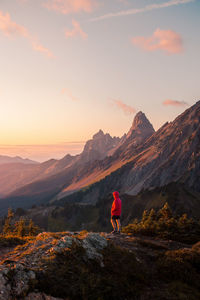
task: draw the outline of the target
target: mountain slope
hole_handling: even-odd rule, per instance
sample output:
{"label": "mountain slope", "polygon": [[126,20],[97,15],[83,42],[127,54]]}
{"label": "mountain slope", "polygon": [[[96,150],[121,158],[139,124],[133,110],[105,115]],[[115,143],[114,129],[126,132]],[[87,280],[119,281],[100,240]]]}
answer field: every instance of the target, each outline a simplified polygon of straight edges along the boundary
{"label": "mountain slope", "polygon": [[[145,125],[143,130],[142,128],[137,128],[137,124],[141,126],[141,122],[137,121],[141,118],[145,119],[143,114],[139,112],[139,117],[136,115],[137,122],[135,128],[135,134],[133,134],[127,139],[121,139],[125,142],[119,147],[118,146],[121,141],[119,138],[111,138],[109,134],[105,134],[101,131],[94,135],[92,140],[87,142],[82,153],[78,156],[66,168],[62,168],[57,172],[52,173],[47,172],[52,169],[52,164],[56,165],[60,164],[60,161],[55,162],[51,161],[44,163],[43,167],[47,165],[47,171],[43,172],[46,173],[43,177],[38,177],[27,185],[21,187],[8,195],[5,200],[0,200],[0,207],[5,203],[14,203],[15,206],[25,205],[24,201],[26,200],[26,205],[31,205],[36,201],[40,203],[52,198],[56,199],[73,192],[73,186],[75,183],[75,190],[79,189],[94,180],[98,181],[101,176],[105,177],[106,175],[112,172],[112,168],[117,169],[124,163],[118,160],[118,155],[108,156],[111,149],[118,149],[113,153],[116,153],[124,143],[126,147],[130,142],[136,144],[141,143],[150,135],[154,132],[152,125],[149,123],[150,130],[147,134]],[[144,121],[148,124],[148,120]],[[50,175],[48,176],[44,177],[45,175]],[[105,158],[101,160],[104,156]]]}
{"label": "mountain slope", "polygon": [[0,194],[5,196],[7,194],[11,194],[13,191],[33,182],[45,179],[57,173],[59,178],[59,173],[70,167],[76,163],[75,169],[81,165],[92,162],[98,160],[103,159],[111,149],[117,146],[121,139],[116,137],[112,138],[109,134],[104,134],[101,130],[96,134],[94,135],[92,139],[87,142],[81,155],[72,156],[68,154],[63,158],[59,160],[51,159],[43,163],[33,164],[22,164],[20,160],[15,163],[3,164],[1,165],[0,174]]}
{"label": "mountain slope", "polygon": [[135,147],[131,144],[117,151],[114,155],[119,162],[126,163],[103,179],[103,175],[112,170],[113,165],[107,170],[101,172],[102,180],[96,183],[94,178],[93,184],[88,188],[86,193],[79,197],[80,201],[85,202],[97,201],[100,198],[104,197],[113,190],[118,189],[123,193],[131,195],[135,195],[142,190],[151,189],[163,186],[174,181],[178,181],[195,190],[200,192],[199,180],[200,176],[200,101],[187,110],[172,122],[163,126],[140,146]]}
{"label": "mountain slope", "polygon": [[52,159],[40,164],[28,164],[16,163],[2,164],[0,170],[0,193],[5,196],[7,194],[23,186],[32,182],[46,178],[50,176],[63,170],[68,167],[74,162],[76,161],[78,156],[74,156],[66,155],[63,159],[59,160]]}
{"label": "mountain slope", "polygon": [[[107,195],[113,190],[118,189],[121,193],[125,193],[131,195],[135,195],[141,191],[163,186],[175,181],[182,183],[195,190],[200,191],[199,179],[200,165],[200,101],[188,109],[171,123],[167,123],[160,128],[157,132],[151,134],[152,130],[142,142],[138,144],[135,141],[136,135],[132,134],[135,129],[125,138],[122,144],[117,147],[112,156],[108,156],[102,160],[98,160],[81,163],[81,160],[76,162],[70,167],[63,171],[45,179],[33,183],[18,190],[11,194],[7,201],[15,202],[16,206],[18,200],[23,198],[27,200],[27,205],[35,201],[42,202],[65,198],[67,201],[67,196],[84,188],[87,192],[79,194],[79,202],[90,203],[96,203],[98,200]],[[140,112],[140,118],[144,119],[142,114]],[[140,122],[135,122],[141,128]]]}

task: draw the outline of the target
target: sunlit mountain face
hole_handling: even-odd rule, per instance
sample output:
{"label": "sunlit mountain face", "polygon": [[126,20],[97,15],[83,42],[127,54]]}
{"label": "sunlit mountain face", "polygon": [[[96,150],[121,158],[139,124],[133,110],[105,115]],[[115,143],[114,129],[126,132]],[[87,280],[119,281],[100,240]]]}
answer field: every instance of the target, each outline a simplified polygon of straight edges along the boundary
{"label": "sunlit mountain face", "polygon": [[[148,5],[145,0],[126,1],[86,0],[76,1],[63,0],[13,1],[7,0],[0,3],[0,46],[1,50],[0,63],[3,74],[0,87],[1,110],[0,123],[0,212],[2,216],[9,206],[13,207],[29,208],[33,205],[64,205],[68,202],[94,206],[110,195],[111,191],[117,189],[124,195],[136,197],[141,193],[169,187],[175,183],[178,191],[183,186],[186,190],[184,197],[190,189],[192,194],[199,192],[199,102],[195,103],[199,97],[199,53],[200,39],[196,29],[200,27],[199,10],[199,1],[195,0],[161,1],[148,0]],[[188,208],[189,213],[199,205],[195,204]]]}
{"label": "sunlit mountain face", "polygon": [[[21,206],[29,207],[36,203],[49,203],[53,204],[65,201],[69,198],[73,202],[86,203],[95,205],[99,200],[107,196],[112,189],[119,189],[122,193],[130,195],[136,195],[143,190],[150,190],[167,185],[173,182],[177,182],[194,191],[200,192],[198,183],[199,165],[199,131],[200,101],[180,115],[172,122],[164,124],[159,130],[155,131],[150,123],[144,113],[140,112],[134,118],[133,123],[129,131],[120,138],[112,137],[108,134],[104,134],[102,130],[95,134],[92,139],[87,142],[81,154],[75,156],[67,155],[61,160],[52,160],[39,164],[14,164],[2,165],[0,174],[1,178],[0,192],[3,194],[5,199],[1,201],[2,208],[12,204],[16,207]],[[18,175],[20,171],[20,178]]]}

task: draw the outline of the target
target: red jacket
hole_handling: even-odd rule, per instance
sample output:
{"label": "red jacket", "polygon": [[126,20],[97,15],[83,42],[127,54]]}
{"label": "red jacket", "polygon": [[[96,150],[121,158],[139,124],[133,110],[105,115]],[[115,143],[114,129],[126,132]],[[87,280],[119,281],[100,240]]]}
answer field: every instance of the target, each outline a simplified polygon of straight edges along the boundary
{"label": "red jacket", "polygon": [[119,194],[116,190],[115,192],[113,192],[114,201],[113,201],[111,210],[111,214],[112,216],[115,215],[120,216],[121,214],[121,199],[119,198]]}

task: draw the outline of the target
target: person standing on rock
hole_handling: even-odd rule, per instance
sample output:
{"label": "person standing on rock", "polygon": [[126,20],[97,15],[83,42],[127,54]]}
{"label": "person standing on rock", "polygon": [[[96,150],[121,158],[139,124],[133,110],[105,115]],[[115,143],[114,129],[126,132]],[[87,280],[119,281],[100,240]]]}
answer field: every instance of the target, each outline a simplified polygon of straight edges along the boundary
{"label": "person standing on rock", "polygon": [[119,194],[116,190],[114,193],[113,191],[114,202],[113,200],[111,211],[111,223],[113,227],[113,231],[110,233],[120,233],[121,231],[121,225],[120,221],[121,211],[121,199],[119,198]]}

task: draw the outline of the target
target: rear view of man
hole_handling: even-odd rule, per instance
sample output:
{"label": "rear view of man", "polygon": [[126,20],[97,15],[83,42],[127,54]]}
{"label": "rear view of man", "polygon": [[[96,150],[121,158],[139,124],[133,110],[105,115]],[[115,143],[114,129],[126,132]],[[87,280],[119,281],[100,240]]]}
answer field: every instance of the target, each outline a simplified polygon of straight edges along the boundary
{"label": "rear view of man", "polygon": [[111,211],[111,223],[113,227],[113,231],[110,233],[120,233],[121,231],[121,225],[120,221],[121,213],[121,199],[119,198],[119,194],[116,190],[114,193],[113,191],[114,202],[113,200]]}

